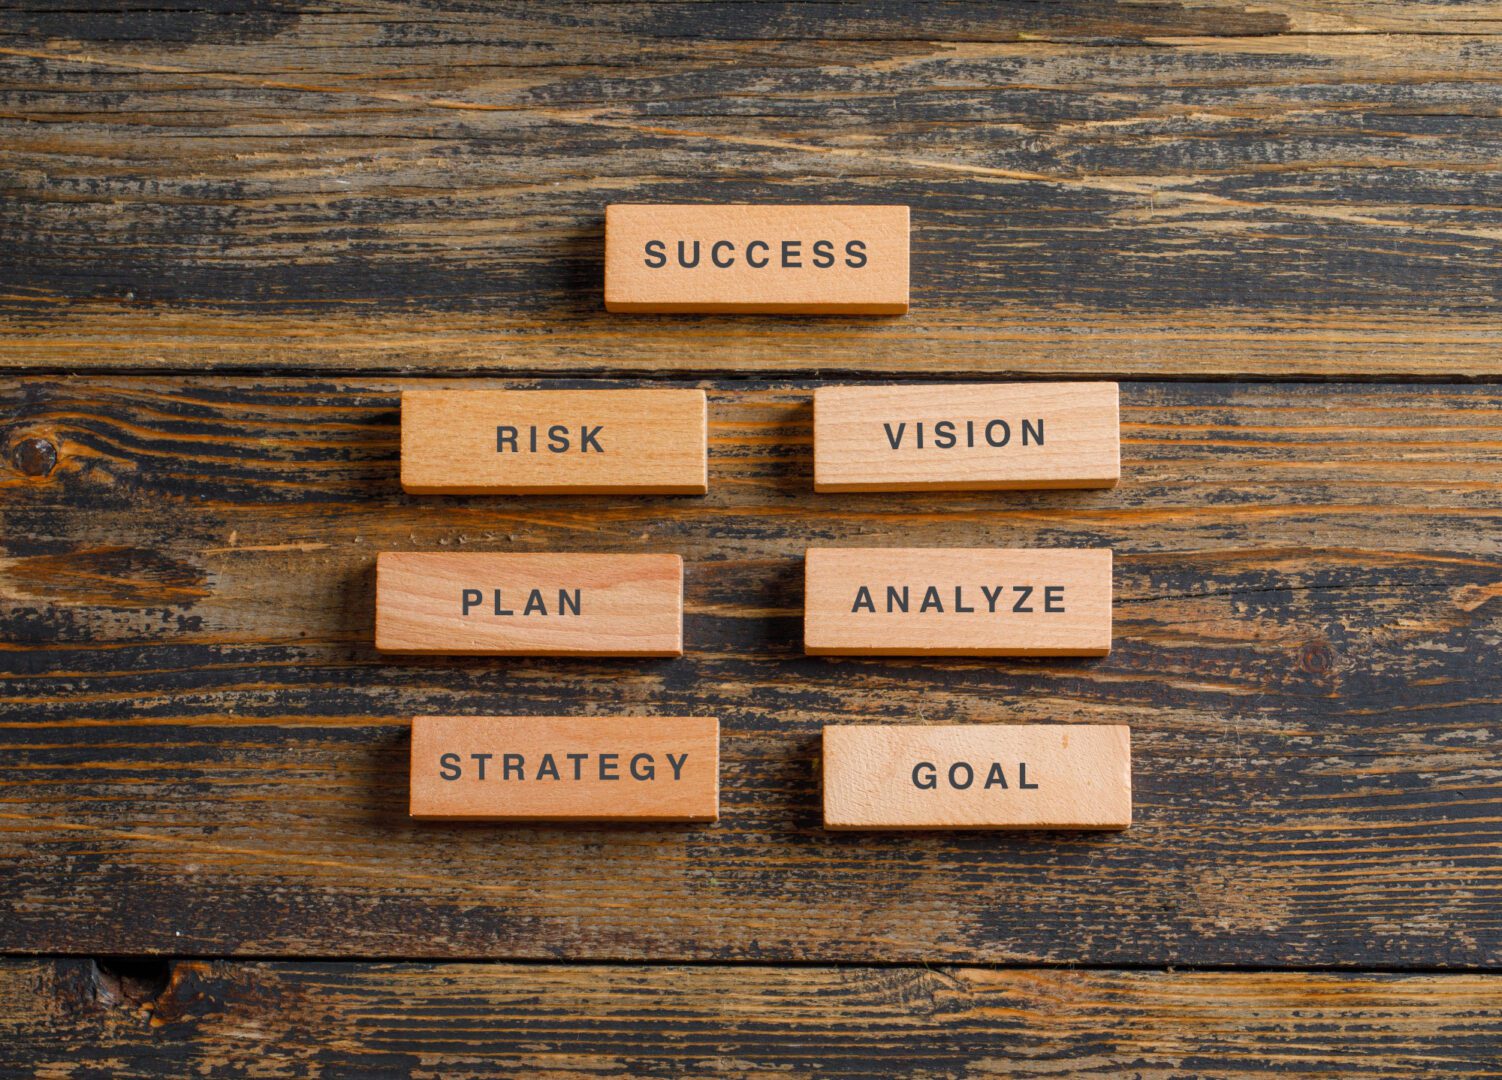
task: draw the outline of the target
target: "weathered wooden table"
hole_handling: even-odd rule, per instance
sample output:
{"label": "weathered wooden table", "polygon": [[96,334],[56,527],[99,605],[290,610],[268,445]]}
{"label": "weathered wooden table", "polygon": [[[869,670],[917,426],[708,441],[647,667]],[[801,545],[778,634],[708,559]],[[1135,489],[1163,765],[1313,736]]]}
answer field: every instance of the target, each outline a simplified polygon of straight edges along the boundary
{"label": "weathered wooden table", "polygon": [[[1025,1076],[1496,1075],[1502,1072],[1502,385],[1502,4],[637,4],[18,3],[0,12],[0,450],[0,1069],[11,1075]],[[800,555],[808,543],[1110,545],[1117,554],[1116,651],[1100,662],[811,659],[800,654]],[[603,206],[626,199],[903,202],[914,212],[914,312],[896,319],[606,316],[600,304]],[[405,721],[429,712],[715,713],[724,725],[723,819],[717,827],[417,826],[406,819]],[[1084,376],[1122,379],[1124,482],[1115,492],[813,496],[809,388],[832,381]],[[820,830],[816,749],[822,723],[849,720],[1130,722],[1138,823],[1124,835],[830,834]],[[711,491],[707,498],[404,498],[397,485],[397,392],[442,380],[451,385],[698,385],[711,392]],[[685,556],[688,655],[677,661],[399,660],[372,653],[372,560],[378,550],[680,551]]]}

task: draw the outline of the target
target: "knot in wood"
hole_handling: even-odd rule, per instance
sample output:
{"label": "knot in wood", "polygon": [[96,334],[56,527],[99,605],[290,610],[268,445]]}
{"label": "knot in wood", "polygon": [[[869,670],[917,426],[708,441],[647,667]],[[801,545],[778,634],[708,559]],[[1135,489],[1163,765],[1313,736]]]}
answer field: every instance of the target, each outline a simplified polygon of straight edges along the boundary
{"label": "knot in wood", "polygon": [[1327,675],[1335,666],[1336,657],[1332,648],[1324,642],[1312,642],[1305,645],[1300,652],[1299,663],[1303,671],[1314,676]]}
{"label": "knot in wood", "polygon": [[56,446],[50,441],[41,437],[28,437],[20,441],[13,447],[11,457],[14,467],[25,475],[33,477],[44,477],[50,474],[57,462],[58,454]]}

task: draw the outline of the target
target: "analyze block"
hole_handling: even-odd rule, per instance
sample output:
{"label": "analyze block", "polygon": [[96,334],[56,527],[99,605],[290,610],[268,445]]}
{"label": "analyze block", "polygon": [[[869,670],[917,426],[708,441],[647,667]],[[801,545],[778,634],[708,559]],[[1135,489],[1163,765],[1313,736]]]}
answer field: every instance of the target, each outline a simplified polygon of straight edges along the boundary
{"label": "analyze block", "polygon": [[707,429],[705,392],[699,389],[653,388],[613,390],[410,390],[401,395],[401,484],[406,492],[420,494],[540,494],[544,493],[703,494],[707,489]]}
{"label": "analyze block", "polygon": [[375,645],[382,652],[419,654],[569,656],[676,656],[682,653],[682,560],[671,554],[446,553],[385,552],[377,558]]}
{"label": "analyze block", "polygon": [[614,820],[647,822],[714,821],[718,818],[718,720],[702,717],[485,717],[424,716],[413,719],[411,737],[410,814],[416,819],[514,821]]}
{"label": "analyze block", "polygon": [[822,387],[814,393],[815,490],[822,492],[1100,488],[1115,486],[1120,474],[1118,386],[1114,383],[1001,383],[960,385]]}
{"label": "analyze block", "polygon": [[807,550],[805,573],[805,652],[814,655],[1050,656],[1102,656],[1111,650],[1112,556],[1110,549],[952,549],[816,548]]}
{"label": "analyze block", "polygon": [[1126,725],[995,725],[857,725],[825,727],[823,734],[823,797],[825,828],[833,830],[878,829],[1029,829],[1118,830],[1128,828],[1132,819],[1130,733]]}
{"label": "analyze block", "polygon": [[826,314],[903,314],[909,305],[909,210],[902,205],[615,204],[606,209],[605,307],[612,312]]}

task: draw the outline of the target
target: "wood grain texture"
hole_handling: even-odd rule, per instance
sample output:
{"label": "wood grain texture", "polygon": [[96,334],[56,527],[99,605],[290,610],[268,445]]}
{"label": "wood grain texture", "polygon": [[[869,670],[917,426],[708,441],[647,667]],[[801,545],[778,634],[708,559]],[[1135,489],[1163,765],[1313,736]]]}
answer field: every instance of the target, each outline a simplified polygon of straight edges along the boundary
{"label": "wood grain texture", "polygon": [[9,1075],[77,1076],[99,1067],[116,1077],[209,1076],[519,1077],[572,1080],[604,1076],[784,1078],[1121,1077],[1496,1077],[1502,1028],[1502,979],[1484,975],[1407,976],[1283,973],[1196,973],[928,968],[730,967],[182,962],[154,969],[102,967],[85,960],[0,961],[0,1070]]}
{"label": "wood grain texture", "polygon": [[[0,368],[32,375],[0,386],[0,952],[539,959],[526,966],[0,960],[0,1074],[688,1076],[1498,1076],[1495,976],[1308,974],[1297,967],[1452,969],[1502,966],[1499,887],[1502,395],[1488,386],[1133,383],[1123,391],[1125,481],[1117,493],[811,497],[807,400],[811,375],[953,382],[961,377],[1496,380],[1502,371],[1499,5],[1293,0],[1241,3],[426,3],[17,3],[0,15]],[[371,377],[479,373],[603,376],[752,376],[710,386],[716,491],[706,499],[407,499],[397,484],[397,400],[402,387],[472,385]],[[426,712],[557,713],[561,701],[619,714],[716,711],[726,728],[725,819],[712,829],[453,826],[436,839],[406,819],[406,717]],[[1117,650],[1101,662],[812,660],[798,654],[801,549],[811,544],[1074,544],[1086,540],[1118,551]],[[818,828],[817,731],[849,722],[1130,722],[1139,821],[1118,836],[830,836]],[[907,318],[606,315],[602,309],[604,206],[624,201],[899,203],[913,208],[912,313]],[[672,661],[386,659],[369,647],[375,550],[686,551],[688,621],[701,652]],[[588,959],[913,962],[914,968],[574,966]],[[943,969],[943,961],[1086,963],[1095,971]],[[1105,970],[1168,963],[1290,971]]]}
{"label": "wood grain texture", "polygon": [[823,492],[878,491],[937,491],[1107,488],[1116,485],[1120,476],[1119,393],[1116,383],[1012,383],[819,387],[814,393],[814,489]]}
{"label": "wood grain texture", "polygon": [[404,491],[416,494],[702,494],[707,490],[706,401],[702,390],[649,388],[620,391],[507,392],[503,391],[423,391],[404,393],[401,405],[401,478]]}
{"label": "wood grain texture", "polygon": [[831,829],[1124,829],[1131,825],[1131,734],[1127,725],[1021,724],[922,725],[916,724],[835,724],[823,728],[821,752],[824,827]]}
{"label": "wood grain texture", "polygon": [[[1497,377],[1502,309],[1497,4],[1302,2],[984,4],[649,3],[362,6],[212,2],[181,9],[10,4],[0,22],[0,236],[0,362],[15,368],[455,372],[833,371],[1202,377],[1211,375]],[[626,201],[897,203],[913,209],[912,315],[904,319],[696,317],[609,317],[601,306],[604,206]]]}
{"label": "wood grain texture", "polygon": [[[712,488],[707,498],[408,498],[398,487],[398,395],[425,380],[104,377],[11,379],[0,390],[5,470],[0,475],[0,881],[0,948],[37,952],[674,959],[969,961],[1457,967],[1502,965],[1502,893],[1496,830],[1502,771],[1495,702],[1502,698],[1501,392],[1489,386],[1122,384],[1123,482],[1113,491],[814,495],[810,482],[810,384],[709,384]],[[711,830],[459,826],[438,836],[407,821],[406,727],[413,714],[557,714],[564,700],[604,713],[717,714],[723,730],[721,822]],[[802,554],[807,545],[1038,546],[1107,545],[1116,551],[1115,649],[1098,661],[828,659],[801,655]],[[1124,722],[1133,726],[1135,825],[1112,835],[830,835],[819,827],[817,736],[824,723]],[[668,661],[379,658],[370,646],[374,554],[395,547],[435,551],[681,550],[692,655]]]}

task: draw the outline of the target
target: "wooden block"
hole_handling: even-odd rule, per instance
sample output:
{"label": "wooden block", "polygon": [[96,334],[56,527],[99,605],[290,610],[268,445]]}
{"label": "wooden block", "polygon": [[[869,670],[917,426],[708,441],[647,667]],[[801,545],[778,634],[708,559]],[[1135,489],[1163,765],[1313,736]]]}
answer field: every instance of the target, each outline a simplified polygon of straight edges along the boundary
{"label": "wooden block", "polygon": [[822,387],[814,392],[815,489],[819,492],[1018,489],[1033,488],[1102,488],[1116,485],[1120,471],[1118,389],[1116,383],[1000,383],[968,385]]}
{"label": "wooden block", "polygon": [[903,314],[909,305],[909,208],[865,205],[620,204],[606,207],[605,306],[612,312],[709,312],[796,314]]}
{"label": "wooden block", "polygon": [[682,653],[682,561],[672,554],[444,553],[385,552],[377,560],[376,647],[379,651],[414,654],[581,656],[676,656]]}
{"label": "wooden block", "polygon": [[404,490],[419,494],[502,494],[573,493],[704,494],[707,489],[706,396],[700,389],[650,389],[610,390],[415,390],[402,393],[401,480]]}
{"label": "wooden block", "polygon": [[1126,725],[995,725],[913,726],[854,725],[823,728],[824,819],[826,829],[1125,829],[1132,823],[1130,733]]}
{"label": "wooden block", "polygon": [[413,719],[411,744],[410,815],[420,819],[516,821],[580,820],[665,821],[715,821],[718,817],[718,720],[704,717],[427,717]]}
{"label": "wooden block", "polygon": [[1057,656],[1100,656],[1109,652],[1111,643],[1112,552],[1108,549],[883,549],[827,548],[806,551],[805,652],[814,655]]}

